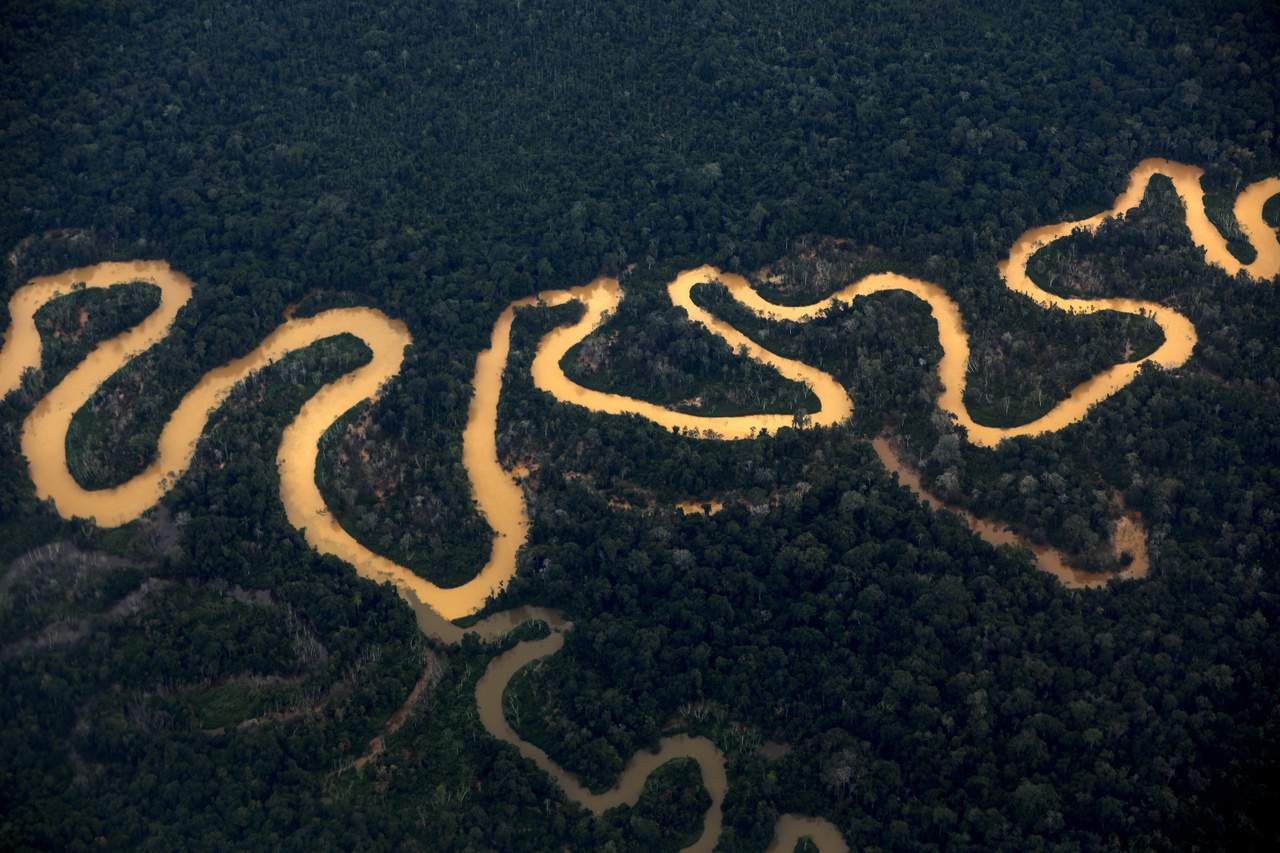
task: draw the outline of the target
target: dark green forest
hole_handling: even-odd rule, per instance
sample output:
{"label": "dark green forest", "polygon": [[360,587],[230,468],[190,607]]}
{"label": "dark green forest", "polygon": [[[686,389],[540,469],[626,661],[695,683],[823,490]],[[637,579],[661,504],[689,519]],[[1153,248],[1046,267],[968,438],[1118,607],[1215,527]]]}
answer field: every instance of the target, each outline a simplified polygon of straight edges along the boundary
{"label": "dark green forest", "polygon": [[[802,389],[733,351],[670,304],[664,286],[680,270],[707,264],[760,278],[767,297],[811,303],[870,272],[894,271],[937,282],[961,308],[973,353],[966,404],[982,424],[1026,424],[1095,372],[1158,347],[1160,329],[1139,316],[1051,312],[1004,288],[995,265],[1024,230],[1109,209],[1140,159],[1159,156],[1201,167],[1211,218],[1239,258],[1251,256],[1230,208],[1247,184],[1280,173],[1280,19],[1271,0],[940,2],[433,0],[172,3],[161,0],[9,0],[0,19],[0,240],[6,257],[2,303],[30,278],[108,260],[162,259],[198,283],[168,337],[117,373],[76,416],[67,444],[72,473],[87,488],[123,483],[149,463],[167,415],[206,372],[249,352],[287,317],[368,304],[407,324],[414,343],[385,393],[336,422],[321,448],[317,478],[333,513],[365,545],[437,582],[463,582],[489,558],[489,535],[461,462],[475,360],[511,300],[619,274],[627,295],[614,317],[565,359],[570,375],[588,386],[705,411],[794,413],[812,404]],[[497,425],[501,461],[528,467],[530,534],[516,577],[485,612],[527,603],[561,609],[574,624],[563,649],[511,685],[512,725],[596,790],[609,786],[630,756],[675,729],[712,738],[729,761],[721,851],[763,851],[782,812],[827,817],[855,850],[1274,850],[1280,836],[1280,310],[1276,284],[1206,266],[1168,182],[1154,181],[1138,210],[1040,251],[1028,270],[1047,289],[1154,300],[1192,319],[1200,344],[1179,370],[1150,369],[1067,430],[984,449],[965,443],[937,407],[938,332],[925,304],[901,292],[862,298],[806,325],[749,318],[713,283],[693,297],[769,349],[825,369],[849,388],[856,414],[843,426],[785,428],[750,441],[709,441],[560,403],[534,387],[527,369],[543,333],[580,316],[574,306],[518,310]],[[135,284],[59,298],[38,315],[46,359],[0,407],[0,850],[674,851],[698,834],[708,799],[692,762],[673,762],[652,776],[639,803],[595,818],[477,720],[474,685],[494,655],[547,629],[531,622],[498,641],[441,645],[423,636],[397,592],[312,549],[284,515],[275,460],[281,432],[315,390],[369,358],[366,347],[342,335],[280,360],[239,389],[211,419],[192,466],[157,509],[117,530],[63,518],[36,496],[19,440],[31,409],[94,345],[137,323],[156,303],[154,288]],[[868,439],[894,434],[938,493],[1095,569],[1121,509],[1139,510],[1149,531],[1150,577],[1074,591],[1036,568],[1029,549],[989,546],[954,515],[918,500],[881,464]],[[394,734],[386,726],[420,679],[430,685]],[[673,502],[715,500],[721,512],[686,516]],[[384,730],[383,750],[356,770],[353,763]]]}

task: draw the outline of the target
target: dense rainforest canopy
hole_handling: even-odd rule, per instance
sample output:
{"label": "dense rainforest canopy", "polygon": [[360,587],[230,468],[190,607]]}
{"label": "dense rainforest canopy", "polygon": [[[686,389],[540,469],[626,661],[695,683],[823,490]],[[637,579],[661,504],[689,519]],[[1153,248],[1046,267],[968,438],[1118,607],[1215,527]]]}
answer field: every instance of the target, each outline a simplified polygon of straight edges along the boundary
{"label": "dense rainforest canopy", "polygon": [[[805,409],[804,391],[731,350],[667,302],[664,285],[678,270],[707,263],[744,274],[771,265],[773,297],[813,302],[868,272],[895,271],[938,282],[961,307],[973,351],[967,405],[985,423],[1030,422],[1092,373],[1158,346],[1159,329],[1137,317],[1050,312],[1003,288],[996,265],[1023,230],[1109,208],[1139,159],[1159,156],[1200,166],[1213,223],[1248,258],[1230,203],[1249,182],[1280,173],[1280,22],[1269,0],[974,2],[407,0],[296,3],[10,0],[0,21],[0,243],[6,254],[4,300],[30,278],[106,260],[163,258],[198,284],[168,337],[111,379],[77,415],[67,444],[72,473],[86,487],[120,484],[149,463],[164,419],[203,374],[253,348],[287,316],[369,304],[406,323],[414,340],[400,375],[376,401],[338,420],[321,450],[318,481],[334,514],[365,545],[439,582],[465,581],[487,559],[489,529],[475,506],[460,455],[476,357],[511,300],[633,267],[618,314],[567,358],[578,382],[671,405],[789,413]],[[921,303],[901,293],[869,297],[806,326],[741,318],[713,284],[694,297],[768,347],[828,370],[850,389],[856,416],[836,429],[795,428],[746,442],[706,441],[559,403],[533,387],[527,368],[541,334],[576,317],[573,307],[519,311],[497,429],[503,462],[530,466],[532,529],[517,578],[491,610],[525,602],[561,608],[575,624],[563,650],[510,688],[512,725],[597,789],[672,723],[715,739],[730,761],[722,851],[763,851],[780,812],[826,816],[856,850],[1272,849],[1280,832],[1280,576],[1280,304],[1276,286],[1206,266],[1168,186],[1155,183],[1138,211],[1039,253],[1029,272],[1047,287],[1160,301],[1194,321],[1201,343],[1179,371],[1149,370],[1070,429],[985,450],[957,441],[936,407],[937,328]],[[36,496],[18,440],[30,409],[92,345],[136,323],[156,302],[145,284],[67,295],[39,315],[46,358],[0,412],[0,849],[674,850],[695,833],[706,795],[687,763],[655,773],[639,803],[594,818],[476,721],[474,683],[504,643],[442,646],[424,638],[396,593],[313,551],[285,517],[274,458],[282,429],[314,390],[369,356],[349,338],[329,339],[271,366],[214,414],[193,466],[157,510],[122,529],[63,519]],[[1122,506],[1140,510],[1150,533],[1151,577],[1094,590],[1066,590],[1022,549],[993,548],[898,485],[866,440],[885,429],[898,435],[946,497],[1094,564]],[[429,689],[371,761],[352,767],[426,671]],[[674,501],[725,502],[717,514],[681,514]]]}

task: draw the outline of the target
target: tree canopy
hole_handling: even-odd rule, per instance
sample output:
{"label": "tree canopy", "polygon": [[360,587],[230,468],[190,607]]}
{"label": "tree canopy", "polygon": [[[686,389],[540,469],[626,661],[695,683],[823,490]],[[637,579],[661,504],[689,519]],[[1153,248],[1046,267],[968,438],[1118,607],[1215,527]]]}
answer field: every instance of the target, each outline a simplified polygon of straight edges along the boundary
{"label": "tree canopy", "polygon": [[[1280,22],[1267,0],[877,3],[493,0],[300,3],[12,0],[0,23],[5,298],[32,277],[107,260],[162,258],[198,283],[169,336],[106,382],[69,439],[73,474],[88,487],[121,483],[150,461],[163,420],[203,374],[251,350],[287,317],[368,304],[406,323],[415,341],[395,382],[333,426],[317,475],[332,512],[367,546],[434,579],[466,579],[487,559],[489,540],[461,462],[475,359],[510,301],[631,269],[619,312],[569,357],[582,382],[662,402],[790,412],[800,391],[690,326],[660,290],[675,271],[708,263],[746,274],[770,264],[775,295],[811,302],[867,272],[895,271],[937,282],[960,307],[973,344],[970,411],[991,422],[1028,422],[1095,371],[1159,343],[1139,319],[1048,312],[1002,287],[996,264],[1024,230],[1108,208],[1139,159],[1158,155],[1202,167],[1211,218],[1239,256],[1250,252],[1229,209],[1245,185],[1279,173]],[[492,611],[524,602],[561,608],[574,623],[564,649],[515,685],[521,732],[596,787],[673,726],[713,738],[730,761],[721,851],[763,851],[779,813],[826,816],[856,849],[1248,849],[1273,846],[1280,829],[1276,767],[1280,369],[1276,286],[1205,265],[1166,186],[1153,185],[1138,211],[1039,253],[1029,271],[1045,287],[1162,301],[1193,320],[1201,343],[1179,371],[1149,370],[1070,429],[985,450],[956,440],[935,416],[937,332],[917,300],[885,293],[804,326],[739,317],[713,285],[694,298],[766,346],[834,373],[854,396],[855,420],[834,429],[789,428],[746,442],[711,442],[559,403],[534,387],[526,369],[542,334],[576,317],[571,306],[518,311],[497,429],[502,462],[529,465],[530,541]],[[282,429],[312,392],[369,356],[348,338],[329,339],[273,365],[218,410],[190,470],[155,513],[112,532],[38,502],[18,442],[26,414],[91,345],[133,324],[155,303],[145,285],[58,300],[39,319],[49,359],[0,405],[0,847],[19,849],[653,850],[691,839],[707,799],[688,765],[665,767],[636,806],[595,819],[476,721],[474,685],[490,659],[536,627],[495,642],[433,646],[395,592],[312,550],[284,515],[274,457]],[[968,508],[1089,561],[1122,507],[1140,510],[1150,532],[1151,577],[1095,590],[1066,590],[1022,549],[990,547],[953,515],[918,502],[878,461],[866,439],[886,428],[908,441],[927,478]],[[431,686],[394,733],[386,724],[432,665]],[[725,504],[713,514],[680,513],[676,500]],[[351,765],[377,735],[385,748],[359,770]]]}

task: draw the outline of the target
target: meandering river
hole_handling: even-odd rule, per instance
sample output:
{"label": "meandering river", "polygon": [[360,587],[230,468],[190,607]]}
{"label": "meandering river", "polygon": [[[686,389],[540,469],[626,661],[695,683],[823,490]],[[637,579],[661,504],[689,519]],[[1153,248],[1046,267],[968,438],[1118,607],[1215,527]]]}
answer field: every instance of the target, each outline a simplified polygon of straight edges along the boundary
{"label": "meandering river", "polygon": [[[36,309],[82,282],[89,288],[142,280],[160,286],[161,306],[134,328],[103,344],[41,399],[23,425],[22,445],[39,498],[52,498],[63,517],[94,517],[102,527],[131,521],[156,504],[188,468],[209,416],[244,378],[290,352],[337,333],[355,333],[374,351],[371,362],[328,384],[310,399],[284,432],[278,454],[282,499],[289,519],[315,548],[349,561],[364,578],[390,580],[413,607],[424,632],[457,642],[464,632],[449,620],[473,613],[515,573],[515,558],[529,528],[522,493],[513,473],[501,468],[495,446],[497,407],[515,307],[542,302],[553,305],[578,299],[587,309],[580,321],[547,334],[531,367],[535,384],[558,399],[605,413],[631,413],[711,439],[746,439],[791,423],[790,416],[703,417],[679,413],[638,400],[584,389],[568,379],[558,365],[563,354],[588,335],[623,296],[617,280],[602,278],[578,288],[548,292],[512,303],[496,321],[489,348],[477,357],[473,399],[464,436],[464,461],[480,508],[496,532],[491,560],[472,581],[452,589],[441,588],[362,546],[341,528],[324,504],[314,480],[320,435],[343,413],[378,392],[399,370],[410,336],[403,324],[369,308],[339,309],[285,322],[249,355],[208,373],[185,398],[163,429],[155,464],[115,490],[83,490],[67,471],[65,441],[72,415],[112,373],[167,335],[178,312],[191,298],[193,283],[161,261],[102,264],[36,280],[16,292],[10,303],[11,325],[0,353],[0,395],[20,387],[24,371],[40,366],[40,340],[33,321]],[[999,268],[1007,286],[1040,304],[1082,313],[1109,310],[1152,316],[1165,332],[1165,343],[1145,360],[1116,365],[1085,383],[1040,420],[1000,430],[974,423],[962,403],[969,348],[958,306],[935,284],[892,274],[869,276],[812,306],[784,307],[764,301],[743,278],[706,267],[681,273],[669,287],[672,302],[735,348],[812,388],[822,406],[811,418],[814,425],[838,424],[850,415],[853,403],[836,379],[818,369],[767,351],[693,302],[694,285],[719,278],[739,302],[760,315],[807,322],[835,303],[886,290],[906,290],[927,303],[937,323],[944,353],[938,369],[944,389],[938,405],[955,415],[974,443],[990,447],[1007,437],[1062,429],[1132,380],[1146,360],[1171,368],[1185,363],[1197,341],[1193,324],[1176,312],[1153,303],[1124,299],[1064,299],[1039,289],[1025,273],[1035,250],[1079,228],[1090,229],[1138,204],[1149,180],[1157,173],[1170,177],[1187,207],[1188,226],[1211,263],[1261,279],[1280,274],[1280,243],[1261,217],[1262,204],[1280,189],[1280,178],[1253,184],[1236,201],[1236,217],[1259,253],[1252,265],[1238,263],[1204,213],[1199,169],[1162,160],[1145,160],[1131,173],[1129,186],[1110,210],[1089,219],[1029,230],[1016,242]],[[554,631],[546,639],[522,644],[494,660],[476,688],[481,718],[488,731],[518,748],[556,778],[569,797],[597,812],[636,798],[651,769],[672,758],[689,755],[698,761],[713,800],[701,839],[689,850],[710,850],[720,835],[720,807],[727,785],[723,756],[709,740],[680,736],[663,739],[658,755],[637,754],[613,790],[597,797],[509,728],[502,714],[501,692],[520,665],[558,650],[570,625],[555,611],[521,608],[492,616],[470,629],[490,638],[532,617],[547,621]],[[788,850],[800,833],[812,835],[824,851],[847,849],[836,828],[824,820],[788,815],[779,821],[773,849]],[[1009,534],[969,517],[978,530],[996,542]],[[882,445],[881,456],[909,483],[909,474]]]}

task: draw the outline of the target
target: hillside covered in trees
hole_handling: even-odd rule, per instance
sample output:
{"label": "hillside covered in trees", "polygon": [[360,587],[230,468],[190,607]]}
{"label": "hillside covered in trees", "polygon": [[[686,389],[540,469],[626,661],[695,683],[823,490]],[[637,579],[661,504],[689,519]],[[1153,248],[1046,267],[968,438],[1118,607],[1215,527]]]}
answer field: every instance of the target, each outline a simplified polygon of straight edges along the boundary
{"label": "hillside covered in trees", "polygon": [[[613,317],[565,359],[576,381],[676,407],[792,413],[808,405],[803,389],[746,359],[669,304],[664,285],[680,270],[705,264],[758,277],[771,298],[811,303],[869,272],[897,271],[938,283],[961,308],[972,349],[967,406],[983,423],[1028,423],[1098,370],[1156,347],[1159,330],[1135,317],[1048,312],[1003,287],[996,265],[1024,230],[1109,208],[1139,159],[1162,156],[1201,167],[1211,218],[1240,258],[1250,256],[1230,204],[1248,183],[1280,173],[1280,24],[1269,1],[883,3],[495,0],[294,3],[12,0],[0,21],[3,301],[30,278],[107,260],[163,259],[198,283],[169,336],[108,381],[72,422],[70,471],[86,487],[120,484],[150,463],[163,421],[201,376],[252,349],[287,317],[368,304],[405,323],[414,339],[400,374],[375,401],[337,421],[321,449],[317,479],[333,513],[361,543],[435,581],[465,581],[488,559],[489,537],[461,461],[475,359],[510,301],[615,273],[628,294]],[[956,440],[936,406],[937,328],[919,300],[880,293],[805,326],[741,317],[713,284],[693,296],[767,348],[828,370],[849,388],[856,414],[841,427],[784,429],[752,441],[708,441],[560,403],[534,387],[527,370],[542,334],[577,317],[572,306],[518,310],[496,433],[503,464],[526,467],[531,529],[516,579],[487,610],[527,603],[560,608],[573,623],[563,650],[520,676],[508,695],[511,724],[593,788],[607,787],[631,755],[676,728],[713,738],[729,761],[722,851],[763,851],[779,813],[824,815],[857,850],[1270,849],[1280,837],[1280,576],[1280,308],[1276,285],[1205,265],[1176,197],[1158,181],[1129,215],[1041,251],[1029,273],[1050,290],[1151,299],[1192,319],[1200,344],[1180,370],[1151,369],[1069,429],[984,450]],[[638,803],[594,818],[476,720],[474,684],[496,653],[541,629],[529,624],[497,643],[438,644],[423,636],[396,592],[311,549],[283,512],[275,456],[282,429],[315,390],[369,356],[349,338],[328,339],[272,365],[213,414],[192,466],[158,509],[118,530],[62,518],[36,495],[19,442],[26,415],[88,349],[138,322],[156,302],[145,284],[67,295],[38,315],[46,359],[0,406],[0,849],[675,850],[695,834],[707,797],[687,763],[657,772]],[[955,516],[918,501],[880,463],[867,439],[888,430],[949,498],[1092,564],[1122,508],[1139,509],[1149,532],[1150,578],[1076,591],[1037,570],[1028,550],[986,545]],[[714,514],[680,513],[675,501],[725,504]],[[394,730],[388,723],[418,683],[424,687]]]}

